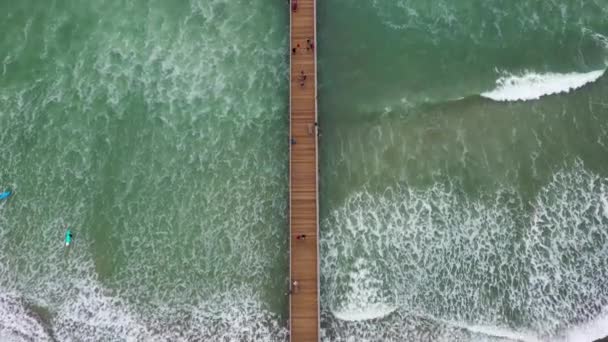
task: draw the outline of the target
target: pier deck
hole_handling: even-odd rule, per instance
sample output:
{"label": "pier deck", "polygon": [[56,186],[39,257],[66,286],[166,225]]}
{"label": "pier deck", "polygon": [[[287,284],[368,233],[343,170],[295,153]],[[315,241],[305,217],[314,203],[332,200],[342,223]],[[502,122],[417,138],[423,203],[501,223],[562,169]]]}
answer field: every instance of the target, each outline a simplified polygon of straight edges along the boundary
{"label": "pier deck", "polygon": [[[290,23],[290,140],[290,196],[289,200],[290,212],[290,284],[297,280],[298,288],[290,295],[290,342],[319,341],[319,291],[318,236],[318,166],[317,111],[316,34],[316,7],[315,0],[297,0],[297,10],[293,10],[294,0],[291,0],[290,9],[291,16]],[[307,235],[304,239],[297,240],[297,235]],[[312,41],[313,47],[309,47],[307,40]],[[305,77],[302,85],[302,70]],[[292,48],[297,48],[294,55]]]}

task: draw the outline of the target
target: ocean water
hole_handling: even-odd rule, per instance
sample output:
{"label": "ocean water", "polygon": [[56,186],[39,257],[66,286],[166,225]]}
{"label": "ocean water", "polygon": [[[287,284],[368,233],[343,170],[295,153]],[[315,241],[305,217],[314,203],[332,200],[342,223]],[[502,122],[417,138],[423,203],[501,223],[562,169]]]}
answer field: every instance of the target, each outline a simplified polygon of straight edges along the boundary
{"label": "ocean water", "polygon": [[[220,0],[148,0],[44,1],[0,1],[0,189],[11,187],[17,192],[8,202],[0,203],[0,341],[279,341],[286,340],[287,230],[287,115],[288,25],[287,4]],[[67,226],[75,233],[73,246],[64,249],[62,240]]]}
{"label": "ocean water", "polygon": [[[519,1],[327,0],[318,3],[321,142],[321,304],[323,341],[588,341],[608,335],[608,79],[608,1]],[[12,187],[17,195],[0,205],[0,341],[285,341],[288,337],[286,321],[287,253],[287,4],[220,0],[138,1],[101,0],[88,2],[27,0],[18,2],[0,1],[0,188]],[[62,246],[66,226],[74,231],[74,245],[67,249]]]}
{"label": "ocean water", "polygon": [[608,335],[608,90],[608,0],[573,1],[381,0],[331,0],[319,2],[319,98],[321,137],[321,324],[324,341],[588,341]]}

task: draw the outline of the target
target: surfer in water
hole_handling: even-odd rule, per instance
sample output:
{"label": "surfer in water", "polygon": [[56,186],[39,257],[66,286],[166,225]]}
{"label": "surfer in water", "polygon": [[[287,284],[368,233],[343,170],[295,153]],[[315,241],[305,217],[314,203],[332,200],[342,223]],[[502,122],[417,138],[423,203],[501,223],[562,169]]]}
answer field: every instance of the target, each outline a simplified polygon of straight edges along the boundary
{"label": "surfer in water", "polygon": [[9,198],[12,194],[12,190],[10,188],[6,190],[5,191],[0,193],[0,200],[4,200]]}
{"label": "surfer in water", "polygon": [[68,228],[65,235],[65,246],[68,247],[71,245],[73,236],[71,230]]}

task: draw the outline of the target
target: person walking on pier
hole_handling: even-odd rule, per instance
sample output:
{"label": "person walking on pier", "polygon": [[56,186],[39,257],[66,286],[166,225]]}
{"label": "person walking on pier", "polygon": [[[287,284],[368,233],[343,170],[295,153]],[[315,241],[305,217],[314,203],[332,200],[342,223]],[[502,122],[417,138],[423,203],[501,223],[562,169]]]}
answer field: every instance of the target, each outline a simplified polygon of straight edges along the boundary
{"label": "person walking on pier", "polygon": [[312,38],[308,38],[310,39],[307,39],[307,51],[309,50],[314,51],[314,43],[312,42]]}
{"label": "person walking on pier", "polygon": [[292,0],[292,11],[295,12],[297,11],[297,0]]}
{"label": "person walking on pier", "polygon": [[300,82],[300,86],[303,87],[304,87],[305,81],[307,77],[307,76],[302,69],[301,72],[299,76],[298,75],[298,79]]}
{"label": "person walking on pier", "polygon": [[292,284],[291,293],[295,294],[299,292],[299,284],[297,280],[294,280]]}
{"label": "person walking on pier", "polygon": [[297,235],[296,238],[298,240],[305,240],[306,236],[305,234],[299,234],[301,235]]}

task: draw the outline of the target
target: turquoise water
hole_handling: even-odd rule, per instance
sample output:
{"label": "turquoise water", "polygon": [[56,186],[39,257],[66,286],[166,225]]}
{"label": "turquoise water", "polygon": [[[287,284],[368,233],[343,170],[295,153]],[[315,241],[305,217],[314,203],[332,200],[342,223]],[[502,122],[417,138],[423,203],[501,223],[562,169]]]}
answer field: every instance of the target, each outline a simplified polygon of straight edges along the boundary
{"label": "turquoise water", "polygon": [[608,113],[608,1],[419,1],[415,0],[379,1],[332,0],[319,3],[319,45],[321,152],[321,291],[322,327],[325,341],[589,341],[607,335],[608,289]]}
{"label": "turquoise water", "polygon": [[[17,193],[8,203],[0,204],[0,341],[73,341],[241,341],[286,340],[287,226],[287,81],[287,5],[216,0],[150,1],[106,1],[85,2],[69,1],[1,1],[0,80],[0,187],[12,187]],[[66,226],[75,234],[72,248],[62,247]]]}
{"label": "turquoise water", "polygon": [[[504,1],[332,0],[319,2],[319,46],[321,151],[321,327],[324,341],[588,341],[608,334],[608,157],[608,1],[508,2]],[[58,2],[0,2],[0,62],[0,190],[11,186],[17,193],[10,201],[0,203],[0,341],[285,341],[288,337],[286,320],[287,250],[287,4],[219,0]],[[73,247],[62,247],[66,227],[74,232]]]}

